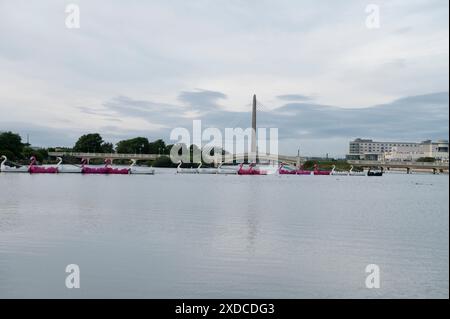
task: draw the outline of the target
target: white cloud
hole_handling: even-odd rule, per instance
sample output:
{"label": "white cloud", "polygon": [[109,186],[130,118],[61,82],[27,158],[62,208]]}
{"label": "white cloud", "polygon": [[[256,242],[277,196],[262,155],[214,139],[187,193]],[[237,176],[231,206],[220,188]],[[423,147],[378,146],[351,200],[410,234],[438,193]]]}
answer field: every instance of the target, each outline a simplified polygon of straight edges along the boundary
{"label": "white cloud", "polygon": [[448,90],[448,1],[405,0],[378,1],[381,11],[381,29],[370,30],[365,27],[367,1],[257,0],[130,1],[110,0],[72,0],[80,6],[81,29],[65,29],[65,3],[56,0],[30,1],[2,1],[0,8],[0,121],[36,124],[44,127],[93,130],[110,125],[113,120],[121,130],[155,130],[172,125],[169,120],[161,118],[152,123],[136,119],[83,113],[82,108],[102,109],[104,103],[120,96],[129,96],[136,100],[155,101],[177,107],[180,114],[193,116],[192,105],[178,101],[180,91],[192,92],[197,88],[215,92],[225,92],[227,98],[218,102],[225,109],[231,111],[247,111],[253,93],[257,93],[265,111],[277,107],[279,95],[300,94],[314,97],[314,102],[351,108],[365,107],[389,102],[399,98]]}

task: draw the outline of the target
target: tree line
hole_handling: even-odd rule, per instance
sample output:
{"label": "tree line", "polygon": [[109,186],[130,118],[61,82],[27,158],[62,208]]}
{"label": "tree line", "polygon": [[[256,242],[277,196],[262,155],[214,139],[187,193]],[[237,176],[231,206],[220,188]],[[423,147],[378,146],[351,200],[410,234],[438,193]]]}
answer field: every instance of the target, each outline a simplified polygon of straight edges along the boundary
{"label": "tree line", "polygon": [[152,142],[151,142],[145,137],[140,137],[119,141],[115,146],[111,143],[104,141],[100,134],[96,133],[83,135],[79,138],[72,149],[72,151],[77,152],[100,153],[108,153],[137,154],[169,154],[171,145],[166,145],[162,139],[158,139]]}
{"label": "tree line", "polygon": [[[6,155],[10,160],[17,161],[27,161],[31,156],[35,156],[39,162],[44,162],[49,159],[48,152],[59,150],[64,151],[99,153],[115,153],[138,154],[154,154],[169,155],[172,145],[167,145],[161,138],[151,142],[145,137],[138,137],[119,141],[114,147],[114,144],[103,140],[102,136],[98,133],[85,134],[78,138],[78,139],[72,148],[57,148],[53,147],[49,148],[34,148],[27,143],[23,143],[20,135],[9,131],[0,133],[0,155]],[[163,166],[172,166],[169,156],[164,156],[156,160],[155,164]]]}

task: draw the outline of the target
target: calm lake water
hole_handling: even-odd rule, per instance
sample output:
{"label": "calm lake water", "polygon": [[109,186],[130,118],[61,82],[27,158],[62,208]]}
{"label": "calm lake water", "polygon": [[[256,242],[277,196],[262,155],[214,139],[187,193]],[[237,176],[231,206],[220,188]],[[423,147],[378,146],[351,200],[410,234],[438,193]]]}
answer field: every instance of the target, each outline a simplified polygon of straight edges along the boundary
{"label": "calm lake water", "polygon": [[[152,298],[266,298],[391,298],[449,298],[449,175],[390,174],[380,177],[275,176],[176,175],[173,170],[159,170],[155,176],[109,176],[0,174],[0,297],[113,298],[117,297]],[[366,289],[365,266],[376,263],[381,269],[381,289]],[[65,283],[67,264],[79,264],[81,276],[81,289],[66,289]]]}

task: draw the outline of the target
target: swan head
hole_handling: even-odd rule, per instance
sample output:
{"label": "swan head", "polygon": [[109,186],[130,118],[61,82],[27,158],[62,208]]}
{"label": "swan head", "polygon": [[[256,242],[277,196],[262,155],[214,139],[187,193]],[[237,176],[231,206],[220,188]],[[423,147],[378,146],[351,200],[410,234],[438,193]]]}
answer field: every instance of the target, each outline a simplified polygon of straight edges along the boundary
{"label": "swan head", "polygon": [[7,157],[3,155],[1,157],[2,160],[6,161],[7,159]]}

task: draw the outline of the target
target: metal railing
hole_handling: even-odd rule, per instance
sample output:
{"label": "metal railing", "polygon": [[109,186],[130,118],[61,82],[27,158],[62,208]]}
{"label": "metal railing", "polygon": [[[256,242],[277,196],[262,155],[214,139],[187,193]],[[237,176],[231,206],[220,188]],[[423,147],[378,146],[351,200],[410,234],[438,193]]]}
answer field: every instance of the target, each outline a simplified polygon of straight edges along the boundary
{"label": "metal railing", "polygon": [[386,160],[381,161],[359,160],[348,160],[349,164],[365,166],[384,166],[388,167],[390,166],[401,167],[405,167],[437,168],[441,169],[444,168],[449,169],[449,163],[443,162],[422,162],[390,161],[384,161]]}
{"label": "metal railing", "polygon": [[122,159],[140,159],[144,160],[151,159],[155,159],[162,156],[168,156],[163,154],[133,154],[111,153],[95,153],[73,152],[48,152],[49,156],[59,157],[62,156],[69,156],[79,158],[88,158],[90,159],[95,158],[99,158]]}
{"label": "metal railing", "polygon": [[[158,158],[162,156],[170,156],[166,154],[134,154],[112,153],[98,153],[76,152],[66,152],[62,151],[60,152],[48,152],[49,156],[57,157],[68,156],[79,158],[94,159],[102,159],[106,158],[113,159],[124,159],[147,160],[153,160]],[[278,155],[270,154],[258,154],[258,158],[266,160],[282,161],[289,162],[296,162],[298,157],[294,156]],[[251,156],[255,154],[248,153],[243,154],[227,154],[223,156],[221,155],[217,156],[217,162],[223,161],[225,162],[247,158],[251,158]]]}

